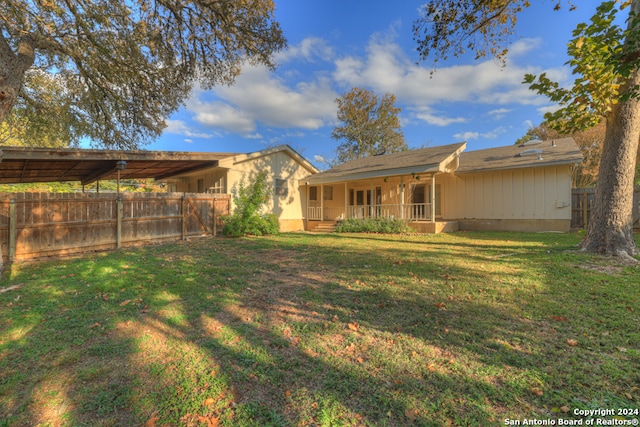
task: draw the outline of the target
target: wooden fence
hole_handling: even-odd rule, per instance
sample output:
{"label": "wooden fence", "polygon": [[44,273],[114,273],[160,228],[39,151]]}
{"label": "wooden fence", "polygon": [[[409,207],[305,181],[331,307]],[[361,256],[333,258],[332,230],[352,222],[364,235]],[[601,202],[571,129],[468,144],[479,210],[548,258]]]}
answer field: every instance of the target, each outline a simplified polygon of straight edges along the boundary
{"label": "wooden fence", "polygon": [[63,255],[111,249],[136,244],[184,239],[191,236],[211,234],[215,235],[221,226],[220,217],[229,213],[229,194],[142,193],[0,193],[0,241],[4,259],[9,261],[47,256]]}
{"label": "wooden fence", "polygon": [[[574,229],[586,228],[587,224],[589,223],[595,199],[595,188],[578,188],[576,189],[572,189],[572,211],[571,228]],[[634,194],[633,209],[633,222],[634,228],[640,228],[640,188],[636,187]]]}

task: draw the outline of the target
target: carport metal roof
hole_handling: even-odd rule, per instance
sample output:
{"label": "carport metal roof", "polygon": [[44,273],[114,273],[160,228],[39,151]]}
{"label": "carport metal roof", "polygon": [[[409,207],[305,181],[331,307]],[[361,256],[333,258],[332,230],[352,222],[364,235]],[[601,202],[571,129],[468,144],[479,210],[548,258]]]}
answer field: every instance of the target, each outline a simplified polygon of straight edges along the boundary
{"label": "carport metal roof", "polygon": [[0,183],[18,183],[80,181],[84,186],[99,180],[118,179],[117,161],[126,160],[126,168],[120,172],[120,179],[137,179],[150,178],[161,179],[218,166],[219,160],[236,155],[232,153],[208,153],[153,151],[128,151],[85,149],[66,149],[11,147],[0,147]]}

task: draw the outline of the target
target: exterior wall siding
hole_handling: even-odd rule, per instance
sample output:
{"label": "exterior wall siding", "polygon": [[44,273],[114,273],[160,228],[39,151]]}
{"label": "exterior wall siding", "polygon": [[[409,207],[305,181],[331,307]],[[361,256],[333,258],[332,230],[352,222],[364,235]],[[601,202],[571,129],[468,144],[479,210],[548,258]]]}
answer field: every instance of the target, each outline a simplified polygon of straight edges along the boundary
{"label": "exterior wall siding", "polygon": [[571,178],[569,166],[540,168],[458,175],[445,174],[436,176],[436,181],[443,185],[443,218],[451,220],[571,220],[570,202],[571,198]]}

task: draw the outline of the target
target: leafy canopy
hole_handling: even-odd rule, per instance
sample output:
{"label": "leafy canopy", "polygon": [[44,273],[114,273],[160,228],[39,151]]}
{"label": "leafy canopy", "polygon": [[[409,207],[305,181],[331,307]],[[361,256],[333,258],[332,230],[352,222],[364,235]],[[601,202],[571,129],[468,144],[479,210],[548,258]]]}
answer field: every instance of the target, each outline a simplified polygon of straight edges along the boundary
{"label": "leafy canopy", "polygon": [[[5,118],[16,101],[19,108],[35,107],[39,114],[55,117],[57,108],[63,108],[65,113],[61,117],[73,132],[72,141],[87,138],[111,147],[132,148],[156,138],[165,126],[165,118],[177,109],[189,94],[194,84],[199,83],[205,88],[215,85],[232,83],[245,62],[273,67],[271,54],[287,45],[275,16],[273,0],[86,0],[56,1],[8,0],[0,2],[0,93],[0,122]],[[57,76],[69,102],[53,105],[36,102],[42,87],[30,78],[24,78],[30,68]]]}
{"label": "leafy canopy", "polygon": [[[637,88],[621,95],[620,90],[630,73],[637,65],[637,58],[631,58],[628,53],[629,46],[625,46],[624,39],[631,40],[638,35],[634,24],[627,31],[614,24],[618,10],[615,1],[607,1],[599,5],[589,23],[580,23],[573,33],[573,38],[568,44],[568,53],[571,58],[567,63],[576,77],[572,86],[568,88],[561,87],[559,83],[551,80],[543,73],[537,76],[528,73],[523,81],[530,85],[530,89],[548,97],[552,101],[557,103],[563,108],[545,114],[545,119],[554,128],[563,133],[574,132],[594,126],[611,114],[613,105],[632,96],[637,96]],[[631,15],[630,19],[634,20],[638,18]]]}
{"label": "leafy canopy", "polygon": [[338,110],[337,116],[342,125],[336,126],[332,132],[332,138],[343,141],[337,148],[337,162],[342,163],[354,159],[385,153],[393,153],[408,149],[401,127],[398,115],[402,108],[395,106],[396,96],[387,92],[380,100],[372,91],[356,87],[336,99]]}

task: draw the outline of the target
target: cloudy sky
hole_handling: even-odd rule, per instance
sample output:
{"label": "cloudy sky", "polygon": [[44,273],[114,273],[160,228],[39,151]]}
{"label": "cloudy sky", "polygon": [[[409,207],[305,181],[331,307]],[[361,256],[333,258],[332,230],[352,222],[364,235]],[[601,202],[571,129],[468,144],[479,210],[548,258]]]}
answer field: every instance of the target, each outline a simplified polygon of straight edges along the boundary
{"label": "cloudy sky", "polygon": [[278,69],[274,72],[261,68],[246,67],[233,86],[204,91],[196,90],[183,108],[171,118],[162,137],[148,148],[161,150],[250,152],[280,144],[288,144],[318,165],[319,158],[332,156],[339,142],[331,138],[331,132],[336,123],[336,98],[356,86],[368,88],[380,95],[389,92],[396,95],[406,141],[410,147],[434,146],[466,141],[468,150],[509,145],[526,133],[528,127],[540,123],[543,113],[555,107],[545,99],[537,96],[522,83],[524,74],[546,72],[550,77],[562,82],[570,82],[571,74],[567,66],[566,45],[577,22],[587,21],[600,1],[580,0],[577,11],[569,12],[566,0],[562,0],[563,11],[552,12],[556,1],[540,0],[522,15],[504,69],[492,59],[476,60],[471,56],[440,62],[434,74],[430,73],[433,63],[429,60],[419,62],[411,27],[424,1],[404,0],[276,0],[276,15],[288,40],[289,48],[277,54]]}

